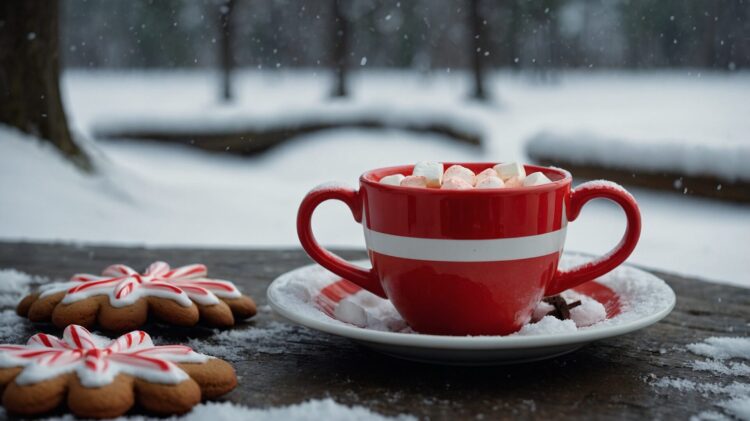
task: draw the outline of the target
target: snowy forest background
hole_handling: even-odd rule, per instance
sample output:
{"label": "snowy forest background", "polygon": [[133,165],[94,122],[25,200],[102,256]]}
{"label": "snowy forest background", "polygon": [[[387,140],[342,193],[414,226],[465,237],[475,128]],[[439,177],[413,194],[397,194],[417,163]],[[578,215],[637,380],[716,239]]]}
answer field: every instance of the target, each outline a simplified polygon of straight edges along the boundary
{"label": "snowy forest background", "polygon": [[[472,7],[478,7],[481,22],[483,61],[491,68],[504,67],[523,70],[596,67],[634,69],[660,67],[694,67],[734,70],[750,66],[749,6],[745,0],[637,0],[603,1],[581,0],[505,1],[431,0],[398,1],[352,0],[340,2],[340,13],[349,25],[351,65],[359,65],[362,57],[367,57],[367,66],[407,68],[423,71],[470,67],[473,54],[472,39],[476,31],[471,22]],[[231,4],[233,62],[236,66],[255,68],[297,67],[313,68],[329,65],[334,52],[331,47],[338,38],[336,2],[329,0],[248,0],[156,1],[138,0],[126,2],[83,0],[65,0],[62,12],[62,60],[67,67],[163,67],[207,68],[217,65],[216,49],[224,26],[221,16]]]}

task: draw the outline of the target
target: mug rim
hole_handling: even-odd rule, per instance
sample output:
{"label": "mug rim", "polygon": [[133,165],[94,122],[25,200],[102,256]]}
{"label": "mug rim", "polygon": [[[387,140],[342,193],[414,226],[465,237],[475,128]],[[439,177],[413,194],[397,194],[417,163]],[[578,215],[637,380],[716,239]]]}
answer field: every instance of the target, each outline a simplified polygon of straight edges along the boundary
{"label": "mug rim", "polygon": [[[556,175],[560,178],[551,182],[536,186],[507,187],[495,188],[459,190],[421,187],[401,186],[379,183],[380,178],[388,175],[399,174],[412,171],[415,164],[406,164],[372,169],[362,174],[359,179],[361,184],[380,189],[421,194],[483,195],[492,194],[508,195],[529,192],[552,191],[572,183],[572,176],[570,172],[561,168],[550,166],[543,166],[528,164],[523,164],[525,169],[533,169],[533,171],[525,171],[529,174],[535,172],[551,173]],[[445,168],[455,165],[478,167],[479,166],[490,168],[502,162],[442,162]],[[375,173],[382,174],[376,178]]]}

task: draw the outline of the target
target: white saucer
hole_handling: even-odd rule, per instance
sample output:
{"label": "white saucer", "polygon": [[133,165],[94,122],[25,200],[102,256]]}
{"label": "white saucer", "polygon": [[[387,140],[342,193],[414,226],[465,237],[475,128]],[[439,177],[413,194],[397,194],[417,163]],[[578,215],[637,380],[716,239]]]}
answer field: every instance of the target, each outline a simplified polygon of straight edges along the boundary
{"label": "white saucer", "polygon": [[[280,315],[293,322],[309,328],[348,338],[387,355],[410,360],[433,363],[459,365],[479,365],[510,364],[551,358],[574,351],[594,341],[615,337],[644,328],[657,322],[669,314],[675,304],[675,294],[662,279],[639,269],[625,265],[587,285],[576,292],[598,299],[606,307],[608,315],[606,319],[588,327],[579,327],[572,331],[504,336],[446,336],[419,334],[403,328],[400,332],[389,331],[387,327],[371,328],[358,327],[331,317],[310,294],[289,293],[298,285],[335,283],[341,279],[316,264],[293,270],[278,277],[268,288],[267,295],[271,307]],[[564,253],[560,266],[567,267],[590,259],[590,257]],[[392,309],[389,302],[363,291],[358,294],[371,303],[376,300],[385,305],[385,310]],[[400,320],[400,316],[393,310],[392,318]]]}

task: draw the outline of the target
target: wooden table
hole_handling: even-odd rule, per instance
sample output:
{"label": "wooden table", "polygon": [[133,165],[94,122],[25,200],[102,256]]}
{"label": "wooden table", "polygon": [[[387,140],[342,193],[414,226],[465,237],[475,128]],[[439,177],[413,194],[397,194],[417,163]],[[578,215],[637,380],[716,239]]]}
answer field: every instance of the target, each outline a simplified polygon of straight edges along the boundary
{"label": "wooden table", "polygon": [[[714,410],[709,398],[696,392],[654,387],[653,382],[664,377],[688,378],[700,382],[722,382],[721,376],[695,371],[688,364],[697,357],[683,351],[685,345],[712,336],[748,336],[750,332],[750,290],[714,284],[658,272],[678,294],[677,307],[665,320],[645,330],[618,338],[599,342],[574,353],[548,361],[512,366],[470,368],[428,365],[403,361],[375,353],[341,338],[282,323],[266,306],[265,291],[269,283],[281,273],[310,262],[301,250],[245,250],[155,249],[36,244],[0,243],[0,268],[14,268],[27,273],[63,279],[77,272],[95,272],[112,263],[126,263],[139,269],[157,258],[177,265],[198,262],[207,264],[211,275],[233,280],[261,306],[261,312],[251,321],[235,328],[258,331],[258,335],[248,337],[246,346],[235,350],[234,363],[242,384],[225,399],[253,407],[286,405],[314,398],[331,397],[339,403],[364,406],[386,415],[406,413],[422,418],[440,419],[516,417],[550,419],[581,417],[639,419],[669,418],[683,419],[706,410]],[[151,326],[146,329],[154,335],[184,341],[191,337],[209,337],[210,329],[182,330]],[[346,258],[361,258],[363,252],[339,251]],[[29,335],[40,328],[28,325]]]}

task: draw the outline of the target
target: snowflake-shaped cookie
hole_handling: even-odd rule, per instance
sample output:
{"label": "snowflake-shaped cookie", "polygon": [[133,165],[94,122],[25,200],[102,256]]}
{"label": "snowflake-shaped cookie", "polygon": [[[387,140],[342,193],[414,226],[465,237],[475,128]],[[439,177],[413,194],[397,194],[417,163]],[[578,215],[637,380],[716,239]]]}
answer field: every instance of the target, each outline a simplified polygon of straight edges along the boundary
{"label": "snowflake-shaped cookie", "polygon": [[235,318],[244,319],[250,317],[256,313],[255,303],[249,297],[242,295],[232,282],[207,278],[207,267],[201,264],[194,264],[172,269],[166,262],[154,262],[142,274],[123,264],[118,264],[107,267],[100,276],[88,274],[76,274],[69,281],[43,285],[39,291],[24,298],[17,308],[19,314],[37,322],[51,321],[61,328],[73,323],[89,327],[97,323],[106,330],[122,331],[132,329],[145,324],[149,314],[163,321],[180,326],[193,326],[201,319],[211,325],[222,327],[234,325]]}
{"label": "snowflake-shaped cookie", "polygon": [[72,325],[66,328],[62,339],[42,333],[32,336],[25,345],[0,345],[0,385],[3,389],[3,405],[11,412],[23,415],[36,415],[55,409],[65,400],[73,413],[87,417],[114,417],[125,413],[136,401],[148,410],[158,413],[185,413],[203,398],[212,398],[228,392],[236,386],[236,377],[231,366],[224,361],[194,352],[189,347],[181,345],[155,346],[147,332],[133,331],[113,340],[92,334],[82,326]]}

